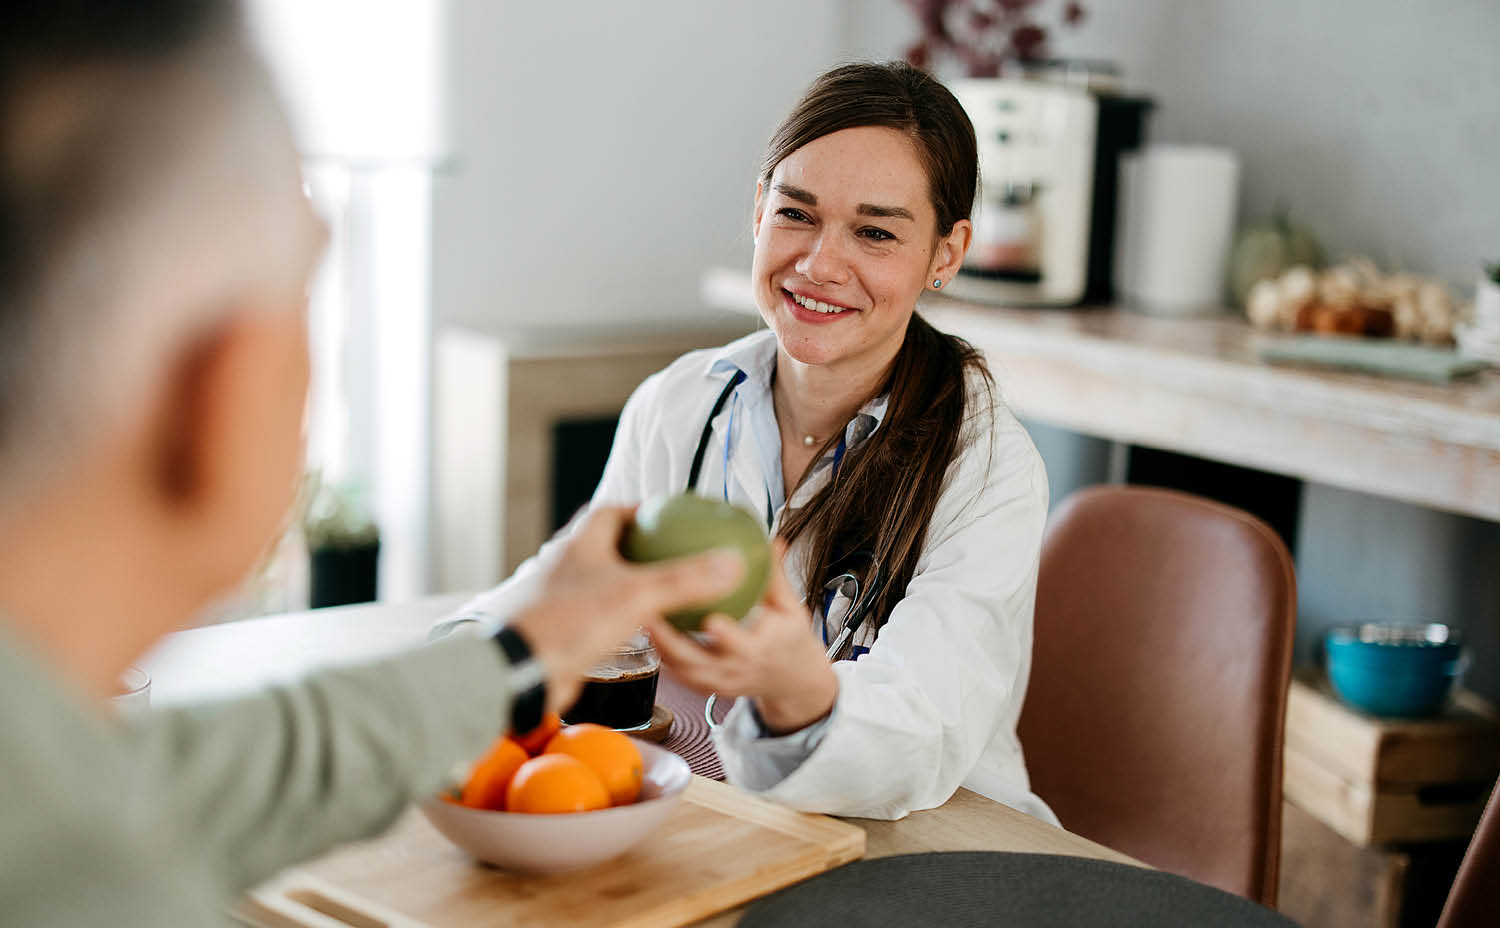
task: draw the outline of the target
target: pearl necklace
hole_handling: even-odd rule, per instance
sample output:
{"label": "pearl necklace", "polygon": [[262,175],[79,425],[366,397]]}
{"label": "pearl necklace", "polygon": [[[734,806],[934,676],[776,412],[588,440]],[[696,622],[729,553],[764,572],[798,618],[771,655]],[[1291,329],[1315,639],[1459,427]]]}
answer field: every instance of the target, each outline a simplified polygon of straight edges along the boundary
{"label": "pearl necklace", "polygon": [[[812,448],[818,445],[820,442],[818,438],[812,434],[802,433],[801,443],[806,448]],[[785,417],[787,426],[794,434],[799,432],[794,423],[790,422],[790,416],[784,413],[778,412],[778,419]]]}
{"label": "pearl necklace", "polygon": [[778,408],[781,404],[773,392],[773,408],[779,422],[784,420],[788,429],[795,434],[802,434],[801,442],[804,448],[814,448],[822,442],[815,435],[801,432],[791,420],[790,414]]}

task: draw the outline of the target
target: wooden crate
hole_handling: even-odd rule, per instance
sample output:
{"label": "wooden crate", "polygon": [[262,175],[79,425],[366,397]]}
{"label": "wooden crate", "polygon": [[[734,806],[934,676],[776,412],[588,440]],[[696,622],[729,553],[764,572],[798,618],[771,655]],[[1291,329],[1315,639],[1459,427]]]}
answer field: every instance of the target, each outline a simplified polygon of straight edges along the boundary
{"label": "wooden crate", "polygon": [[1500,769],[1500,719],[1493,708],[1472,694],[1460,690],[1444,715],[1424,720],[1387,720],[1364,715],[1342,704],[1320,674],[1300,670],[1293,678],[1287,708],[1284,792],[1286,797],[1358,846],[1466,838],[1476,825]]}
{"label": "wooden crate", "polygon": [[1306,928],[1430,928],[1436,922],[1465,849],[1463,840],[1387,847],[1359,847],[1289,801],[1284,806],[1278,911]]}

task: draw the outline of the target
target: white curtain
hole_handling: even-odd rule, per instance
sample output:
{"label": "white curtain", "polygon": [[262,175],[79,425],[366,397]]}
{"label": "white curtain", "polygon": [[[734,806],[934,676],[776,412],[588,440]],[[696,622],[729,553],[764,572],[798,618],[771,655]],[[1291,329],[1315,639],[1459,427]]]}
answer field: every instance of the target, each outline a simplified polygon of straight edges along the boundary
{"label": "white curtain", "polygon": [[432,172],[448,152],[443,79],[446,9],[440,0],[250,0],[249,22],[289,107],[305,167],[308,195],[331,226],[332,240],[313,287],[311,304],[314,377],[309,409],[308,464],[327,479],[362,486],[381,533],[380,599],[401,601],[429,590],[429,401],[431,222]]}

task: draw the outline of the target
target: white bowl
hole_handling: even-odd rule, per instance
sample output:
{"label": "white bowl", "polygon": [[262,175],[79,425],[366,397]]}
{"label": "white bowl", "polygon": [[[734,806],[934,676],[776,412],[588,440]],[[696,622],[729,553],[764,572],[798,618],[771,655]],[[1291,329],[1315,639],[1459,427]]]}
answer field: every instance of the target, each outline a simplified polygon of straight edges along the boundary
{"label": "white bowl", "polygon": [[646,765],[640,800],[630,805],[579,813],[555,814],[510,813],[473,809],[435,798],[420,803],[420,810],[440,833],[477,859],[510,870],[538,873],[556,873],[584,868],[618,856],[637,844],[668,816],[693,778],[687,763],[678,756],[652,744],[634,740]]}

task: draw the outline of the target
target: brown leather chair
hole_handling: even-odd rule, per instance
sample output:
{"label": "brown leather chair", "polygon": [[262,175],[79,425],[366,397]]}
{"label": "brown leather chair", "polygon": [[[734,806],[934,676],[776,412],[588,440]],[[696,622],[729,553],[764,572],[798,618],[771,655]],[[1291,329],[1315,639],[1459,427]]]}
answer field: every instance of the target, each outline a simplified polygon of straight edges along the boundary
{"label": "brown leather chair", "polygon": [[1180,492],[1108,485],[1079,491],[1061,502],[1045,535],[1041,556],[1031,677],[1019,729],[1033,788],[1056,811],[1064,827],[1157,867],[1274,906],[1278,879],[1282,790],[1282,746],[1296,601],[1294,566],[1285,545],[1265,523],[1243,511]]}
{"label": "brown leather chair", "polygon": [[1437,928],[1493,928],[1497,923],[1497,912],[1500,908],[1500,783],[1497,783],[1463,860],[1439,920]]}

